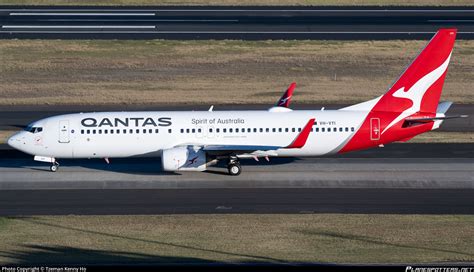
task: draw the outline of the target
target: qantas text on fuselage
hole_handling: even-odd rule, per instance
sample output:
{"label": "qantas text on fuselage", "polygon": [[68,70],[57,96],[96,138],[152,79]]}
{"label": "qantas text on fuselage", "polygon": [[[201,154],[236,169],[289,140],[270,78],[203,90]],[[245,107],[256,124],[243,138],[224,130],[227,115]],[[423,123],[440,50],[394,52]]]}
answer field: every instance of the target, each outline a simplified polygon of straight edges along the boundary
{"label": "qantas text on fuselage", "polygon": [[220,160],[226,160],[229,174],[238,175],[241,171],[240,160],[287,156],[291,157],[322,156],[381,146],[397,141],[407,141],[419,134],[439,128],[443,120],[457,116],[444,116],[452,102],[439,102],[451,57],[456,34],[456,29],[440,29],[428,44],[386,93],[372,100],[336,110],[291,110],[289,106],[296,84],[292,83],[274,106],[265,111],[214,111],[212,106],[209,111],[169,111],[80,113],[49,117],[32,123],[24,130],[10,137],[7,143],[12,147],[32,155],[37,160],[51,163],[51,171],[57,171],[58,159],[65,158],[108,158],[122,157],[161,156],[161,171],[203,171]]}

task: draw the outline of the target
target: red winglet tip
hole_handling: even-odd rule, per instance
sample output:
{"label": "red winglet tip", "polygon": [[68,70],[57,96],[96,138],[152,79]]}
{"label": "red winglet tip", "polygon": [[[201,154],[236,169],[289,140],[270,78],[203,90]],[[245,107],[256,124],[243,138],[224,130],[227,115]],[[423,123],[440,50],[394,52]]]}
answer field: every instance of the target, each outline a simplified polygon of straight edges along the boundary
{"label": "red winglet tip", "polygon": [[311,131],[312,126],[314,125],[315,119],[316,118],[311,118],[313,119],[310,119],[301,132],[290,145],[285,148],[301,148],[304,146]]}
{"label": "red winglet tip", "polygon": [[277,106],[283,107],[287,107],[288,108],[290,103],[291,97],[293,93],[296,86],[296,82],[292,82],[287,89],[283,95],[279,100],[277,104]]}

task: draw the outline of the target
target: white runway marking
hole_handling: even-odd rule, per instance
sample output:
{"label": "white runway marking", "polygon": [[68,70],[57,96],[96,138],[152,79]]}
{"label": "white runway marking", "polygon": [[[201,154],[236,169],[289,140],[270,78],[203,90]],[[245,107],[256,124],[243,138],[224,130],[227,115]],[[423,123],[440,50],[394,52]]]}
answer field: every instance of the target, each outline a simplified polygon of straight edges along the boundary
{"label": "white runway marking", "polygon": [[[135,26],[125,25],[119,26],[121,25],[110,26],[106,25],[94,26],[57,26],[25,25],[3,25],[2,28],[5,29],[19,28],[36,29],[43,29],[41,28],[50,29],[69,29],[67,28],[76,29],[81,29],[79,28],[86,29],[118,29],[116,28],[125,29],[154,29],[157,27],[155,26]],[[41,33],[41,31],[35,31],[35,33]],[[67,33],[69,32],[64,32]]]}
{"label": "white runway marking", "polygon": [[[137,33],[146,34],[150,33],[157,34],[433,34],[437,31],[427,32],[301,32],[297,31],[293,32],[277,32],[273,31],[265,32],[245,32],[237,31],[233,32],[215,31],[158,31],[154,32],[148,31],[40,31],[42,30],[34,31],[29,31],[13,30],[7,32],[14,33],[47,33],[45,34],[54,33],[69,34],[82,33],[103,33],[107,34],[120,33]],[[457,32],[457,34],[474,34],[474,32]],[[83,28],[88,28],[86,27],[80,27]]]}
{"label": "white runway marking", "polygon": [[[132,21],[137,22],[239,22],[239,20],[235,19],[141,19],[143,20],[137,19]],[[44,21],[53,22],[76,22],[74,21],[81,22],[95,22],[98,20],[94,19],[47,19]],[[119,19],[101,19],[101,21],[114,22],[123,22],[123,20]]]}
{"label": "white runway marking", "polygon": [[12,12],[8,15],[13,16],[154,16],[157,14],[153,13],[76,13],[60,13],[54,12],[56,13],[47,12],[49,13],[29,12]]}

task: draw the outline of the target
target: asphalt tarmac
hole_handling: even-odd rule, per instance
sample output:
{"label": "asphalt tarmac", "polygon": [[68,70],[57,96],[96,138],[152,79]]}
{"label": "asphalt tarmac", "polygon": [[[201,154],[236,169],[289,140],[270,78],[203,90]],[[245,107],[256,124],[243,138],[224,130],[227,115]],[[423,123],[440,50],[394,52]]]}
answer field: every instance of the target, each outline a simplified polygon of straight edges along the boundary
{"label": "asphalt tarmac", "polygon": [[[159,158],[111,159],[110,165],[101,160],[61,160],[60,171],[53,173],[48,171],[49,165],[33,161],[30,156],[11,149],[5,145],[0,145],[0,215],[110,214],[233,213],[383,213],[406,214],[474,214],[474,202],[471,197],[474,187],[474,144],[415,144],[405,143],[325,158],[273,158],[271,162],[247,160],[242,160],[243,172],[239,177],[229,177],[221,164],[202,173],[166,173],[161,171]],[[32,121],[47,116],[70,112],[96,110],[91,107],[69,107],[63,106],[52,111],[45,107],[0,107],[0,128],[5,129],[19,128]],[[151,106],[108,106],[99,110],[165,110],[171,108]],[[469,114],[474,107],[467,105],[455,105],[450,114]],[[472,119],[462,119],[466,122],[450,128],[456,131],[472,131]],[[266,105],[238,105],[234,106],[222,106],[222,109],[266,109]],[[174,106],[178,110],[205,109],[201,107]],[[317,108],[319,105],[303,105],[296,108]]]}
{"label": "asphalt tarmac", "polygon": [[[471,154],[452,154],[447,158],[405,158],[401,153],[399,158],[378,158],[350,157],[291,159],[276,158],[269,162],[242,161],[243,173],[236,177],[228,176],[223,167],[214,167],[203,173],[161,173],[159,159],[117,159],[108,164],[100,160],[63,160],[57,173],[48,172],[48,164],[35,162],[30,158],[1,158],[0,163],[0,215],[112,214],[155,214],[248,213],[371,213],[416,214],[474,214],[474,202],[472,198],[474,186],[473,145],[469,145]],[[435,153],[437,149],[432,146],[431,153]]]}
{"label": "asphalt tarmac", "polygon": [[143,7],[54,7],[46,6],[30,7],[12,6],[0,8],[0,38],[8,39],[16,38],[89,39],[238,39],[252,40],[273,39],[342,39],[346,40],[385,39],[429,39],[438,28],[454,27],[459,30],[458,39],[474,39],[474,9],[470,7],[296,7],[209,7],[205,6],[195,7],[175,7],[171,6]]}
{"label": "asphalt tarmac", "polygon": [[188,190],[58,190],[38,191],[34,190],[12,191],[0,191],[0,216],[57,215],[117,215],[140,214],[208,214],[251,213],[352,213],[377,214],[474,214],[474,203],[472,199],[472,190],[453,190],[419,189],[415,190],[393,189],[210,189]]}

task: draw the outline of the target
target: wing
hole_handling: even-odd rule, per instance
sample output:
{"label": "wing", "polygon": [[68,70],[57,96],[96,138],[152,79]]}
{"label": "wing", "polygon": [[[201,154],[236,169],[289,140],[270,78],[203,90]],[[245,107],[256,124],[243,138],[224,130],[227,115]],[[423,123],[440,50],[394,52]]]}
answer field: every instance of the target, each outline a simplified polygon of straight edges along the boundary
{"label": "wing", "polygon": [[252,152],[273,153],[270,151],[274,151],[278,149],[287,149],[302,148],[305,144],[310,133],[315,120],[314,118],[310,119],[302,130],[289,145],[283,146],[256,145],[207,145],[203,146],[203,150],[209,153],[220,154],[224,154],[231,153],[235,154],[254,153]]}

